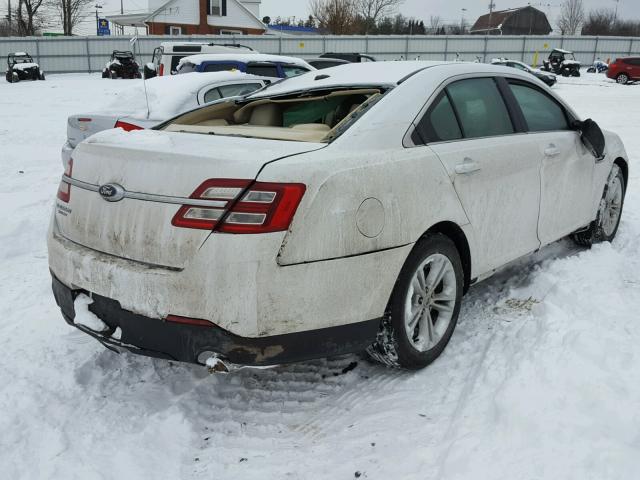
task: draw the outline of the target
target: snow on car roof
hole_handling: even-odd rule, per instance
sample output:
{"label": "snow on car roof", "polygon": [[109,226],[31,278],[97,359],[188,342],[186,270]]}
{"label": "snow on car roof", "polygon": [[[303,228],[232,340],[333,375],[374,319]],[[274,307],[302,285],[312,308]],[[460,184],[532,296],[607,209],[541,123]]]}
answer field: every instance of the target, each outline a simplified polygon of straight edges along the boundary
{"label": "snow on car roof", "polygon": [[15,52],[11,55],[18,56],[27,56],[29,55],[25,52]]}
{"label": "snow on car roof", "polygon": [[278,95],[300,91],[341,86],[378,85],[396,85],[404,78],[416,72],[426,68],[447,64],[447,62],[413,61],[399,61],[397,62],[376,62],[352,63],[317,71],[311,72],[279,82],[256,95],[256,97]]}
{"label": "snow on car roof", "polygon": [[311,69],[313,69],[313,67],[300,58],[275,55],[251,53],[241,54],[234,54],[198,54],[189,56],[181,59],[179,65],[189,62],[195,65],[200,65],[201,63],[215,61],[232,61],[245,63],[254,62],[275,62],[296,65]]}
{"label": "snow on car roof", "polygon": [[553,49],[558,52],[566,54],[570,54],[574,53],[574,52],[558,48]]}
{"label": "snow on car roof", "polygon": [[[191,73],[179,75],[156,77],[146,81],[146,88],[148,96],[151,120],[165,120],[185,110],[197,107],[197,94],[202,88],[228,82],[253,80],[260,80],[265,78],[236,71],[231,72]],[[143,82],[137,82],[135,85],[116,94],[98,113],[120,114],[139,119],[146,119],[147,109]]]}

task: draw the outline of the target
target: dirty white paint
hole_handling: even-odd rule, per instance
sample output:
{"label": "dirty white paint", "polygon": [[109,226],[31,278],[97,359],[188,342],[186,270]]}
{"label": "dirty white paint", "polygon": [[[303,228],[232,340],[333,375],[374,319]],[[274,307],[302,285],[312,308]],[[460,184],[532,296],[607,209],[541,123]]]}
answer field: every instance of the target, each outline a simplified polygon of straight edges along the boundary
{"label": "dirty white paint", "polygon": [[[169,314],[208,319],[235,334],[251,337],[280,334],[354,323],[382,316],[398,274],[412,246],[432,226],[445,220],[461,227],[470,245],[473,277],[486,276],[495,269],[540,247],[538,216],[546,244],[595,218],[595,206],[599,200],[607,172],[616,156],[627,158],[621,143],[611,134],[607,158],[597,166],[579,148],[575,134],[556,134],[553,139],[566,151],[567,162],[544,166],[538,142],[549,140],[544,136],[517,135],[411,148],[404,146],[405,135],[439,86],[453,78],[494,75],[515,76],[535,82],[527,74],[488,65],[415,63],[413,69],[424,68],[389,93],[331,145],[151,131],[127,133],[113,130],[101,133],[78,145],[72,177],[97,185],[114,182],[136,192],[188,197],[206,178],[255,178],[261,181],[305,183],[307,189],[289,232],[264,235],[225,235],[172,227],[170,222],[178,206],[126,199],[113,205],[105,202],[95,193],[72,188],[69,212],[57,207],[49,240],[51,270],[66,284],[119,300],[124,308],[159,319]],[[469,176],[456,175],[456,165],[471,156],[483,166],[480,172]],[[366,199],[373,199],[382,206],[357,214]],[[353,66],[348,81],[363,84],[372,79],[353,77]],[[310,79],[303,78],[292,83],[292,90]],[[407,65],[400,65],[397,73],[406,74]],[[274,87],[281,94],[286,82]],[[555,216],[554,204],[562,215]],[[570,208],[580,200],[580,208]]]}

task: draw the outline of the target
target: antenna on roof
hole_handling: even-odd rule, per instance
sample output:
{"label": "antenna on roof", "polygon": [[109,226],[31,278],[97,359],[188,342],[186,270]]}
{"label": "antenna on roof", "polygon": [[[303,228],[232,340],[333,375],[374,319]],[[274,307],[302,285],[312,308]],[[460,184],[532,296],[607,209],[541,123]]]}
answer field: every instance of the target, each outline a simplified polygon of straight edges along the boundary
{"label": "antenna on roof", "polygon": [[[146,118],[149,119],[150,115],[150,111],[148,95],[146,85],[146,76],[143,71],[143,85],[144,91],[147,110],[147,113]],[[135,48],[138,42],[138,36],[137,27],[135,36],[130,39],[130,44],[135,55]],[[140,55],[140,50],[138,47],[138,55]]]}

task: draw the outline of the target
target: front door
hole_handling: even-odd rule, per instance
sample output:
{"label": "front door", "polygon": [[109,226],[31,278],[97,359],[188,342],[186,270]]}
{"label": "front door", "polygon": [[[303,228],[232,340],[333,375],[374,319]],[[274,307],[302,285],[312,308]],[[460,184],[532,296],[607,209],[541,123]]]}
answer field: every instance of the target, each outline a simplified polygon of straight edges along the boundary
{"label": "front door", "polygon": [[538,236],[543,245],[553,242],[588,224],[591,220],[595,158],[583,145],[578,132],[570,128],[568,115],[563,106],[553,98],[538,87],[523,81],[510,81],[510,87],[525,119],[530,139],[535,143],[534,150],[541,160],[541,195],[540,216],[538,224]]}

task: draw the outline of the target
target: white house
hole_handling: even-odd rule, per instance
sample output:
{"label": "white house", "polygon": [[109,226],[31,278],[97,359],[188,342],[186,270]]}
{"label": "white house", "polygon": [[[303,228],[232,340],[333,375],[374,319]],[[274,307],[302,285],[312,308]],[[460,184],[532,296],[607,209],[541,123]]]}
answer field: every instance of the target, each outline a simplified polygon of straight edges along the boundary
{"label": "white house", "polygon": [[260,10],[261,0],[148,0],[148,10],[142,13],[117,15],[106,17],[113,23],[122,27],[143,27],[152,35],[182,35],[205,34],[264,34],[267,28],[262,22],[260,16]]}

